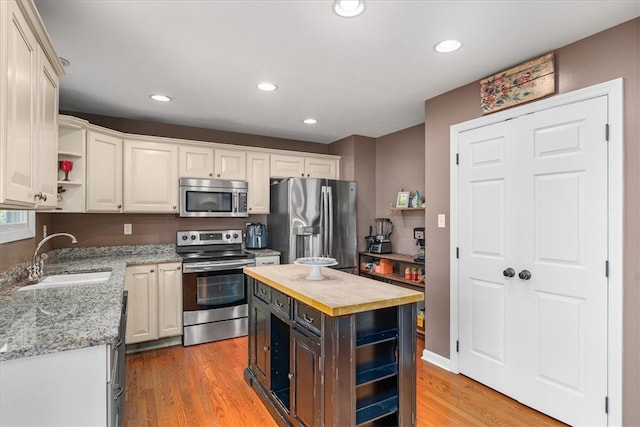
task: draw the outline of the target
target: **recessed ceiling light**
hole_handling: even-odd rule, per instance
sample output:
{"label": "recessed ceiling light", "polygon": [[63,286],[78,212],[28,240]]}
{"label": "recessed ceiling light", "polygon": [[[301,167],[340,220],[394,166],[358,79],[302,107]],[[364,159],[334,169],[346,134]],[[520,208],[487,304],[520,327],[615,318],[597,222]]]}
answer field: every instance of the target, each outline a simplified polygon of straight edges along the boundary
{"label": "recessed ceiling light", "polygon": [[63,57],[59,57],[59,59],[61,63],[64,67],[68,67],[70,65],[70,61]]}
{"label": "recessed ceiling light", "polygon": [[313,124],[317,124],[319,122],[315,119],[311,118],[308,118],[303,120],[303,123],[311,125]]}
{"label": "recessed ceiling light", "polygon": [[271,91],[275,91],[277,88],[278,87],[274,84],[270,82],[262,82],[257,85],[258,89],[269,92]]}
{"label": "recessed ceiling light", "polygon": [[463,45],[459,40],[451,39],[447,39],[449,40],[444,40],[437,43],[434,48],[437,52],[444,53],[449,53],[457,50]]}
{"label": "recessed ceiling light", "polygon": [[149,96],[154,100],[162,102],[167,102],[171,101],[171,98],[169,96],[158,94],[153,94]]}
{"label": "recessed ceiling light", "polygon": [[355,17],[363,13],[365,9],[365,0],[335,0],[332,9],[338,15],[342,17]]}

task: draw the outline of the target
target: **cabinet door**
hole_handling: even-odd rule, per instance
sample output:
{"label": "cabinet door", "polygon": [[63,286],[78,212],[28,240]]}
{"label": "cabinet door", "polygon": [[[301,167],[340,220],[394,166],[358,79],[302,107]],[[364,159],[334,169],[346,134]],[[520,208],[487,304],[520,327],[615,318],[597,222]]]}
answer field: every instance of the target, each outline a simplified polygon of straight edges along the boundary
{"label": "cabinet door", "polygon": [[120,212],[122,208],[122,140],[111,136],[89,131],[87,149],[87,211],[94,212]]}
{"label": "cabinet door", "polygon": [[248,192],[248,208],[249,214],[269,214],[270,195],[269,184],[269,155],[265,153],[248,152],[247,155],[247,170]]}
{"label": "cabinet door", "polygon": [[291,415],[304,426],[321,426],[321,420],[321,353],[319,340],[312,339],[293,328],[291,335],[291,367],[292,371],[291,388]]}
{"label": "cabinet door", "polygon": [[246,152],[244,151],[217,149],[215,151],[215,172],[216,178],[232,180],[246,180]]}
{"label": "cabinet door", "polygon": [[37,47],[35,38],[15,2],[11,1],[0,5],[8,9],[0,28],[6,37],[6,50],[3,44],[0,61],[2,68],[0,78],[6,79],[5,93],[0,96],[3,107],[1,112],[7,117],[0,118],[6,125],[6,130],[0,133],[3,147],[2,166],[2,183],[0,203],[19,206],[31,207],[35,206],[34,197],[36,186],[35,167],[34,163],[36,144],[35,128],[36,124],[36,73]]}
{"label": "cabinet door", "polygon": [[315,158],[307,157],[305,160],[305,176],[309,177],[318,178],[336,179],[336,161],[332,159]]}
{"label": "cabinet door", "polygon": [[214,165],[214,149],[212,148],[193,145],[181,145],[178,147],[179,155],[179,177],[200,178],[209,178],[213,177]]}
{"label": "cabinet door", "polygon": [[57,173],[58,167],[57,162],[58,140],[58,103],[59,79],[41,48],[38,48],[38,67],[37,125],[37,132],[38,150],[37,154],[38,166],[36,207],[41,208],[47,207],[55,208],[57,203]]}
{"label": "cabinet door", "polygon": [[158,264],[158,314],[159,338],[182,335],[182,318],[183,314],[182,295],[182,278],[181,263],[177,263]]}
{"label": "cabinet door", "polygon": [[279,177],[283,178],[290,177],[300,177],[305,176],[305,168],[304,157],[299,156],[281,155],[272,154],[270,157],[270,177]]}
{"label": "cabinet door", "polygon": [[269,389],[270,355],[270,314],[269,309],[264,303],[260,302],[257,298],[253,297],[251,322],[252,322],[251,328],[256,332],[249,338],[253,340],[252,347],[254,350],[255,354],[251,355],[254,374],[263,385],[265,389]]}
{"label": "cabinet door", "polygon": [[128,292],[128,311],[126,331],[126,343],[131,344],[158,339],[158,318],[157,275],[155,265],[143,265],[141,266],[133,266],[127,267],[125,275],[125,288]]}
{"label": "cabinet door", "polygon": [[178,197],[178,163],[177,159],[178,149],[175,144],[133,141],[124,141],[124,212],[176,213],[178,209],[177,203]]}

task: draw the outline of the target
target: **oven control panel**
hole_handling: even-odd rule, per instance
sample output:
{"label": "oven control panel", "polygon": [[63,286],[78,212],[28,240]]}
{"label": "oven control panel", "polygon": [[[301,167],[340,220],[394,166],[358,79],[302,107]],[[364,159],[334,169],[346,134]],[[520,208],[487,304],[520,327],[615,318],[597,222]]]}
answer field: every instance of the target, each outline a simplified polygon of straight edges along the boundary
{"label": "oven control panel", "polygon": [[177,246],[211,245],[220,244],[242,244],[242,230],[205,230],[203,231],[178,231],[176,240]]}

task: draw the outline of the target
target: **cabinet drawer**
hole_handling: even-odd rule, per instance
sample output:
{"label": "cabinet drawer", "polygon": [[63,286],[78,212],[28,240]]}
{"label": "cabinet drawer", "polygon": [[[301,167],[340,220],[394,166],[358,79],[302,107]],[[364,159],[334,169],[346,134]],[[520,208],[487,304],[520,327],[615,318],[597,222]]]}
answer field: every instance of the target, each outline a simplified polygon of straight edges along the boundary
{"label": "cabinet drawer", "polygon": [[270,303],[271,292],[271,288],[267,285],[259,281],[255,281],[254,290],[254,296],[268,304]]}
{"label": "cabinet drawer", "polygon": [[320,311],[305,304],[299,301],[295,301],[295,322],[300,325],[317,335],[320,335],[321,321],[321,317],[322,315]]}
{"label": "cabinet drawer", "polygon": [[280,264],[280,256],[278,255],[274,255],[272,256],[256,256],[255,260],[256,266],[265,265],[276,265]]}
{"label": "cabinet drawer", "polygon": [[288,318],[290,318],[291,297],[290,297],[275,289],[271,289],[271,305],[272,309],[282,314]]}

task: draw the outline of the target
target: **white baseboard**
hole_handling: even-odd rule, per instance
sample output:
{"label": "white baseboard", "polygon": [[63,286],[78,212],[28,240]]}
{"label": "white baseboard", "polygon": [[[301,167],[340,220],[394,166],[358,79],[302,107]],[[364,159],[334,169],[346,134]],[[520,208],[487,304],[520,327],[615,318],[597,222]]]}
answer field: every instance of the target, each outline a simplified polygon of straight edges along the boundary
{"label": "white baseboard", "polygon": [[433,352],[426,350],[423,350],[422,359],[441,368],[451,372],[450,365],[450,359],[443,357]]}

